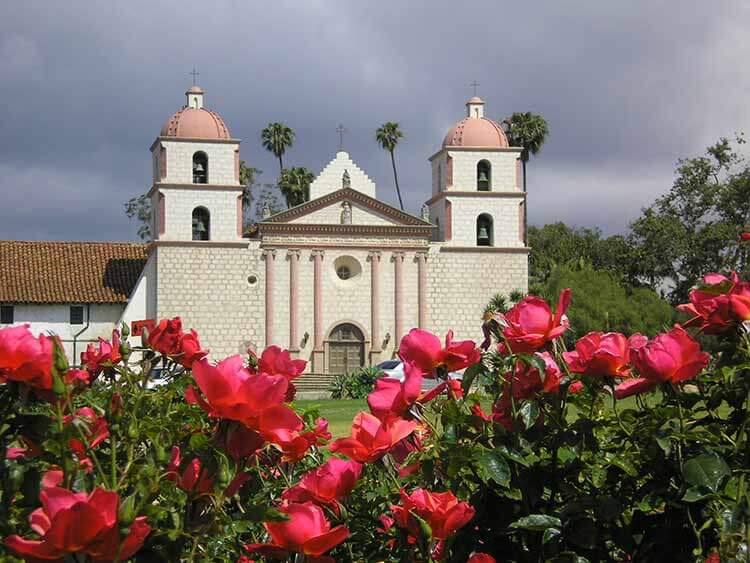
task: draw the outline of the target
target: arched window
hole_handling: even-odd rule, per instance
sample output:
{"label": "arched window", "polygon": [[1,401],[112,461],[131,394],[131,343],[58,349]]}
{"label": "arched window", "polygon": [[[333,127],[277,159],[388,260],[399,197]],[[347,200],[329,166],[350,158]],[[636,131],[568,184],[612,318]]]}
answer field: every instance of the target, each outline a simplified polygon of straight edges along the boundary
{"label": "arched window", "polygon": [[192,240],[206,241],[210,240],[210,216],[209,212],[205,207],[199,206],[194,209],[192,213]]}
{"label": "arched window", "polygon": [[193,154],[193,163],[192,167],[193,175],[193,183],[200,184],[206,184],[208,180],[208,158],[206,153],[202,151],[199,151]]}
{"label": "arched window", "polygon": [[490,163],[486,160],[481,160],[477,165],[477,190],[482,191],[490,191],[491,183],[491,167]]}
{"label": "arched window", "polygon": [[494,246],[493,220],[491,215],[482,213],[478,216],[476,226],[476,240],[477,246]]}

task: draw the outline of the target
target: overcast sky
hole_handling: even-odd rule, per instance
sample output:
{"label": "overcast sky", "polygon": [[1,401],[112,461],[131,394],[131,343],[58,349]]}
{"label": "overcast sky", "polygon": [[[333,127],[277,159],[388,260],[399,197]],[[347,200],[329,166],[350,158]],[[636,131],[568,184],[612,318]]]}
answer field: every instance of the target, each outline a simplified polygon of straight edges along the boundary
{"label": "overcast sky", "polygon": [[260,145],[259,132],[269,121],[284,121],[298,136],[284,163],[320,171],[338,149],[337,123],[343,123],[349,132],[344,143],[356,162],[376,181],[380,199],[396,202],[389,157],[374,141],[374,131],[383,121],[398,121],[407,138],[397,148],[399,175],[407,206],[415,213],[430,193],[429,156],[438,149],[446,131],[464,115],[471,81],[478,80],[488,116],[499,120],[515,111],[533,111],[548,119],[551,136],[529,167],[529,214],[533,225],[560,220],[579,226],[599,225],[606,233],[621,232],[656,195],[670,188],[677,158],[697,154],[718,138],[748,128],[750,117],[750,41],[747,37],[750,3],[738,1],[653,1],[444,2],[437,0],[176,1],[55,2],[24,0],[4,9],[0,27],[0,239],[134,240],[137,227],[124,216],[122,202],[149,189],[151,165],[148,149],[165,121],[183,102],[191,68],[197,68],[208,106],[222,114],[234,137],[243,139],[241,157],[265,172],[260,180],[273,181],[277,163]]}

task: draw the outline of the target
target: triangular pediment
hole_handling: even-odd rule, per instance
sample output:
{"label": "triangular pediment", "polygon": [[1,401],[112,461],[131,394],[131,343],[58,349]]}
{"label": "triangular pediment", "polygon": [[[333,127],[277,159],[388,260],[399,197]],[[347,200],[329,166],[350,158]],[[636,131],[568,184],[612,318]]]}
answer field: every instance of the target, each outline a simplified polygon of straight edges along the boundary
{"label": "triangular pediment", "polygon": [[[416,227],[431,228],[430,223],[378,200],[352,188],[343,188],[277,214],[265,219],[261,224],[331,225],[379,227]],[[348,209],[350,213],[347,218]]]}

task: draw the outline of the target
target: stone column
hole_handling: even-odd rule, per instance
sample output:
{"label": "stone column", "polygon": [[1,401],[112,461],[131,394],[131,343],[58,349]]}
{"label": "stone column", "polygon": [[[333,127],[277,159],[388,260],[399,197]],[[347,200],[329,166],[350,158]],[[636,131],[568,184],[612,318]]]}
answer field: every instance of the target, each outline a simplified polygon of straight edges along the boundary
{"label": "stone column", "polygon": [[392,260],[394,263],[394,309],[395,324],[394,345],[397,350],[403,334],[403,274],[404,252],[400,251],[395,251],[392,256]]}
{"label": "stone column", "polygon": [[374,365],[378,363],[380,359],[381,350],[380,323],[380,271],[381,251],[369,251],[368,258],[371,264],[371,332],[370,364]]}
{"label": "stone column", "polygon": [[274,301],[273,297],[274,283],[273,270],[276,250],[263,250],[262,256],[265,261],[265,343],[266,347],[275,344],[274,339],[273,329],[274,309],[273,305]]}
{"label": "stone column", "polygon": [[299,352],[298,321],[298,305],[299,283],[299,262],[301,251],[297,249],[292,249],[287,252],[287,258],[289,261],[290,270],[289,303],[290,308],[289,325],[289,348],[290,352]]}
{"label": "stone column", "polygon": [[324,255],[324,250],[312,250],[312,259],[314,263],[314,297],[313,301],[314,315],[313,337],[312,366],[313,373],[323,373],[325,369],[325,362],[323,342],[323,334],[322,317],[323,305],[322,282],[322,262]]}
{"label": "stone column", "polygon": [[427,329],[427,263],[427,252],[418,252],[416,255],[416,260],[418,264],[418,327],[422,329]]}

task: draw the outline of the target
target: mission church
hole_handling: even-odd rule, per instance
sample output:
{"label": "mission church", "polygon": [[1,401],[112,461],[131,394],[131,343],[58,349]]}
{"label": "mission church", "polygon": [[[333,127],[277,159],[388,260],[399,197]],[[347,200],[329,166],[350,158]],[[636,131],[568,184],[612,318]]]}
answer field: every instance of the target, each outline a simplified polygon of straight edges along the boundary
{"label": "mission church", "polygon": [[339,151],[312,182],[308,202],[272,215],[267,213],[248,230],[243,230],[243,186],[240,182],[240,140],[233,137],[220,114],[204,105],[204,91],[196,85],[186,91],[187,103],[168,119],[151,145],[153,182],[148,194],[152,207],[151,242],[146,244],[0,241],[0,300],[2,325],[30,322],[33,330],[58,332],[72,358],[77,356],[87,343],[110,332],[115,324],[181,316],[185,327],[195,328],[214,359],[277,343],[307,361],[310,374],[337,374],[394,357],[401,337],[414,326],[442,335],[452,328],[457,338],[481,339],[482,312],[493,294],[528,288],[528,249],[524,243],[525,194],[521,188],[520,147],[511,147],[500,125],[484,116],[484,101],[476,96],[466,102],[466,116],[449,129],[439,149],[430,158],[432,195],[417,214],[410,214],[378,200],[375,184],[345,151]]}

